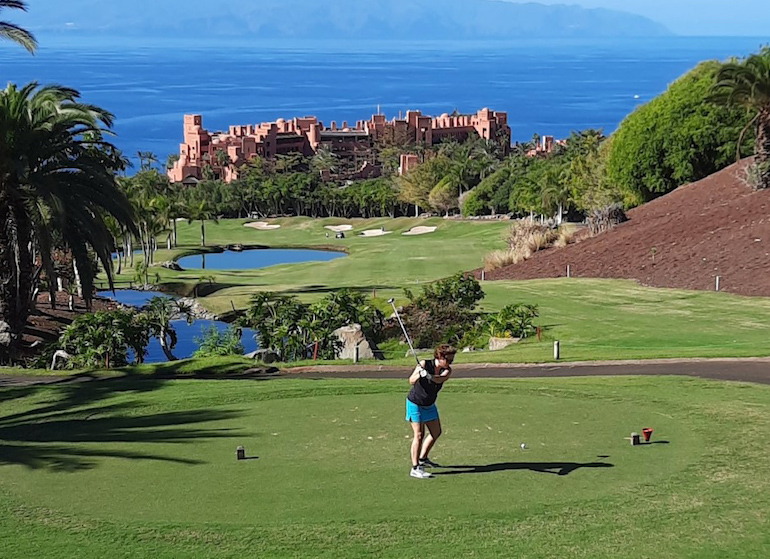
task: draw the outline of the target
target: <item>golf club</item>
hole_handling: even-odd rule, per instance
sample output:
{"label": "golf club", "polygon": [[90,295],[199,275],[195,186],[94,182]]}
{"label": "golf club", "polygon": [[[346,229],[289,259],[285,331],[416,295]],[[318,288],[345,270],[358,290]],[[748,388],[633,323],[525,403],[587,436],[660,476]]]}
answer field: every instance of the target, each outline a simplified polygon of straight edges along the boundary
{"label": "golf club", "polygon": [[387,301],[391,304],[395,313],[397,319],[406,338],[407,342],[414,357],[419,367],[421,364],[419,359],[414,348],[410,338],[402,321],[395,305],[395,300],[396,299],[392,298]]}

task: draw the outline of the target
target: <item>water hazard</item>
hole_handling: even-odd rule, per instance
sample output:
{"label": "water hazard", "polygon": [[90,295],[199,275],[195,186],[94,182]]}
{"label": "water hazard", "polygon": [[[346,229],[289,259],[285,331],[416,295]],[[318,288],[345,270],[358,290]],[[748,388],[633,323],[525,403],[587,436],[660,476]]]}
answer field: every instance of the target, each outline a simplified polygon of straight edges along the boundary
{"label": "water hazard", "polygon": [[[171,322],[178,336],[177,345],[172,352],[176,358],[183,359],[191,357],[198,348],[199,344],[195,339],[203,337],[204,332],[212,326],[216,327],[220,332],[225,330],[230,326],[222,321],[197,320],[190,324],[183,320]],[[117,290],[114,295],[111,291],[104,291],[97,293],[101,297],[108,298],[129,306],[140,308],[148,303],[153,297],[176,298],[170,295],[153,291]],[[166,362],[166,358],[156,338],[151,338],[145,359],[146,363]],[[241,341],[247,354],[258,349],[256,338],[256,331],[249,329],[243,329]]]}
{"label": "water hazard", "polygon": [[199,254],[182,258],[177,262],[184,269],[231,270],[242,270],[263,268],[276,265],[309,262],[329,261],[348,256],[342,252],[302,249],[255,249],[238,252],[234,251],[227,251],[220,253]]}

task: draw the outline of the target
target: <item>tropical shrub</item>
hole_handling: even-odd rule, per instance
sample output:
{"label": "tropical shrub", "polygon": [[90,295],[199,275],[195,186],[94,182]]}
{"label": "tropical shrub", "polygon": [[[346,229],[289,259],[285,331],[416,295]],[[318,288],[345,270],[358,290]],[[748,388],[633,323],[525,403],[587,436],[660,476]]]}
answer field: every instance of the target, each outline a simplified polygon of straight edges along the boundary
{"label": "tropical shrub", "polygon": [[408,289],[404,290],[405,294],[410,300],[412,305],[424,305],[429,303],[444,304],[456,304],[462,308],[473,310],[476,306],[485,296],[480,284],[474,277],[461,272],[452,276],[423,286],[420,294],[416,296]]}
{"label": "tropical shrub", "polygon": [[384,314],[372,305],[367,303],[363,295],[344,289],[328,295],[312,305],[303,304],[298,298],[271,293],[261,293],[253,297],[242,324],[257,330],[260,347],[273,350],[285,361],[295,361],[307,358],[318,349],[318,358],[328,360],[335,359],[342,348],[342,342],[333,334],[338,328],[355,323],[361,324],[363,332],[371,339],[378,340],[383,329]]}
{"label": "tropical shrub", "polygon": [[[473,311],[480,300],[484,298],[484,293],[478,281],[473,277],[459,273],[453,276],[425,285],[419,295],[415,295],[409,290],[404,291],[410,302],[401,313],[403,322],[417,347],[432,347],[440,343],[460,344],[467,332],[473,329],[479,319],[479,315]],[[391,327],[390,332],[400,332]]]}
{"label": "tropical shrub", "polygon": [[242,330],[231,326],[221,332],[216,326],[212,325],[202,331],[202,336],[193,338],[195,342],[200,347],[194,352],[193,357],[198,358],[221,356],[234,356],[243,355],[244,351],[244,347],[241,341],[242,335]]}
{"label": "tropical shrub", "polygon": [[401,318],[415,346],[419,348],[430,348],[442,343],[449,343],[458,346],[468,331],[473,330],[480,316],[468,308],[453,302],[448,303],[431,299],[424,301],[418,305],[413,303],[404,307]]}
{"label": "tropical shrub", "polygon": [[69,364],[72,368],[103,367],[108,369],[127,365],[129,351],[133,352],[136,362],[142,362],[149,342],[149,329],[139,314],[132,310],[120,309],[81,315],[64,331],[60,339],[60,348],[73,356]]}
{"label": "tropical shrub", "polygon": [[537,306],[525,304],[511,304],[504,307],[497,313],[488,316],[485,324],[486,329],[490,336],[504,338],[508,337],[523,338],[527,337],[536,331],[532,321],[540,315]]}
{"label": "tropical shrub", "polygon": [[738,143],[742,131],[753,117],[741,108],[716,105],[708,102],[721,66],[716,60],[703,63],[673,83],[666,92],[636,110],[623,121],[614,136],[607,163],[608,178],[623,193],[625,206],[637,205],[669,192],[681,185],[702,179],[734,162],[737,151],[742,155],[751,155],[754,138],[746,137],[738,150]]}

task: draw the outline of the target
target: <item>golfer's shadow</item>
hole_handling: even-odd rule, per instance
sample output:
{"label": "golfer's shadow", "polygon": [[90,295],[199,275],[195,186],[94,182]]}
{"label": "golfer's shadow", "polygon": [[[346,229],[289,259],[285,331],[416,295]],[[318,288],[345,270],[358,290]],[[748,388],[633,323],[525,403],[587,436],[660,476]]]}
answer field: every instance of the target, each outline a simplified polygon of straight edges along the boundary
{"label": "golfer's shadow", "polygon": [[615,465],[604,462],[579,463],[573,462],[503,462],[484,465],[457,465],[445,466],[445,471],[431,471],[436,476],[448,475],[489,473],[514,470],[528,470],[541,473],[555,474],[561,476],[568,475],[574,471],[583,468],[611,468]]}

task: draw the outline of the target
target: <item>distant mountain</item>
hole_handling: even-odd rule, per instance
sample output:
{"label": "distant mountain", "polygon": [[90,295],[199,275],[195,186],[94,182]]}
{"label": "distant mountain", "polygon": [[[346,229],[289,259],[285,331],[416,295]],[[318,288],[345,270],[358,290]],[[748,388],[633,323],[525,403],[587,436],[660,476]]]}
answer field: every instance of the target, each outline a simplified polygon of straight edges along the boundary
{"label": "distant mountain", "polygon": [[665,27],[647,18],[618,11],[562,5],[523,4],[489,0],[229,0],[225,3],[206,0],[78,0],[36,0],[31,3],[31,13],[14,19],[37,32],[69,32],[81,34],[106,34],[118,36],[208,37],[228,37],[269,39],[326,40],[332,39],[367,40],[463,40],[484,39],[658,36],[670,34]]}

